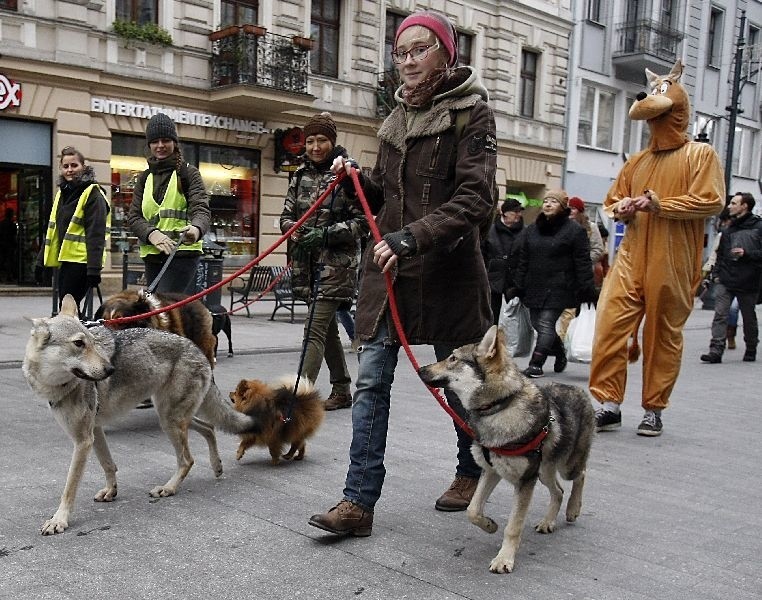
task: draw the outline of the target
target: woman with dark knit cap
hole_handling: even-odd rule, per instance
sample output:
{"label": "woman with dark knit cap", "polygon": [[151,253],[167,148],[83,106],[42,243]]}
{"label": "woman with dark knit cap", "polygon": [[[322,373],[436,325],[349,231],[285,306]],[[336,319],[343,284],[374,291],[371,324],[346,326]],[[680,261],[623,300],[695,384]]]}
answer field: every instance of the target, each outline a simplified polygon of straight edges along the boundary
{"label": "woman with dark knit cap", "polygon": [[159,112],[150,119],[146,129],[146,140],[150,153],[147,170],[138,178],[126,222],[140,241],[140,255],[145,264],[146,280],[149,284],[155,279],[168,257],[177,245],[180,235],[184,234],[183,241],[155,291],[184,293],[189,294],[194,293],[195,275],[202,252],[202,237],[209,230],[210,222],[209,201],[203,181],[197,168],[185,162],[181,152],[175,123],[165,114]]}
{"label": "woman with dark knit cap", "polygon": [[[367,235],[369,228],[361,207],[355,198],[349,198],[339,187],[291,238],[289,246],[292,263],[292,286],[294,294],[310,303],[311,317],[305,322],[304,337],[306,344],[302,374],[315,383],[324,359],[329,369],[332,389],[325,403],[326,411],[351,407],[350,377],[337,325],[337,312],[341,306],[351,305],[354,296],[359,263],[357,254],[359,239]],[[347,156],[345,149],[336,145],[337,130],[335,122],[329,113],[322,113],[312,117],[304,127],[306,149],[304,163],[296,172],[290,183],[280,221],[280,229],[285,233],[315,202],[335,178],[330,168],[335,156]]]}
{"label": "woman with dark knit cap", "polygon": [[[488,95],[472,67],[457,67],[457,33],[446,15],[427,9],[407,16],[397,29],[392,56],[403,84],[395,94],[397,105],[378,131],[380,142],[376,165],[370,177],[360,177],[362,187],[384,240],[368,246],[364,254],[356,317],[356,337],[360,339],[359,366],[352,409],[353,433],[349,454],[350,462],[341,501],[327,512],[311,517],[309,524],[338,535],[371,536],[375,504],[379,500],[385,475],[384,458],[391,400],[391,391],[401,343],[390,318],[384,273],[391,271],[402,323],[409,343],[432,345],[437,359],[443,359],[457,347],[480,340],[492,323],[488,278],[480,248],[480,227],[491,223],[494,212],[493,188],[497,149],[494,115],[487,103]],[[481,471],[471,455],[472,439],[457,426],[457,461],[453,483],[434,503],[439,511],[465,511],[474,492]],[[335,171],[349,170],[351,162],[338,157],[332,166]],[[464,412],[457,396],[446,391],[448,401],[456,411]]]}

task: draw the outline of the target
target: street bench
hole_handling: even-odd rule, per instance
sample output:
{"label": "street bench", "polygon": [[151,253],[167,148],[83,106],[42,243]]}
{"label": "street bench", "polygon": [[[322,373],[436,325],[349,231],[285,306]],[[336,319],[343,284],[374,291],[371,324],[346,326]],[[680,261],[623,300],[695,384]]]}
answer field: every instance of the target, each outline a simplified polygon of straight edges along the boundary
{"label": "street bench", "polygon": [[274,279],[280,276],[279,280],[276,284],[273,289],[275,304],[270,320],[273,322],[276,312],[282,308],[290,312],[290,322],[294,323],[294,308],[297,303],[307,306],[305,301],[294,297],[292,286],[291,267],[271,267]]}
{"label": "street bench", "polygon": [[238,276],[228,287],[230,294],[230,313],[236,304],[243,304],[246,309],[247,317],[251,317],[250,311],[248,305],[249,301],[266,290],[272,281],[273,277],[272,268],[270,267],[255,265],[251,269],[246,277]]}

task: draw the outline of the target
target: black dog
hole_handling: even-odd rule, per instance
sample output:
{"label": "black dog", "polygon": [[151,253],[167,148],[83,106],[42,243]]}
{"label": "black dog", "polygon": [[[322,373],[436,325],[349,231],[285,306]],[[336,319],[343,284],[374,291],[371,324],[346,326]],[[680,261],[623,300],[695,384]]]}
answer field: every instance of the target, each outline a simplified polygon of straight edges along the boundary
{"label": "black dog", "polygon": [[215,356],[217,355],[218,339],[218,335],[220,332],[224,332],[228,340],[228,356],[231,357],[234,355],[232,343],[232,329],[230,315],[222,305],[212,305],[207,307],[212,315],[212,332],[215,337]]}

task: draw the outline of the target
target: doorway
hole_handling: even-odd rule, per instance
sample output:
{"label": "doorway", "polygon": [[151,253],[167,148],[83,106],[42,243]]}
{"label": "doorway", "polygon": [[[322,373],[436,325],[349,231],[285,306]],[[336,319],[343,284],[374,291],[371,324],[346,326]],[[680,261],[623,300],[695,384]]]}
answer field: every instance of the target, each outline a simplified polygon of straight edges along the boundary
{"label": "doorway", "polygon": [[0,169],[0,242],[0,283],[8,285],[33,285],[36,259],[43,242],[47,223],[46,218],[51,208],[50,179],[50,170],[46,167],[10,167],[4,164]]}

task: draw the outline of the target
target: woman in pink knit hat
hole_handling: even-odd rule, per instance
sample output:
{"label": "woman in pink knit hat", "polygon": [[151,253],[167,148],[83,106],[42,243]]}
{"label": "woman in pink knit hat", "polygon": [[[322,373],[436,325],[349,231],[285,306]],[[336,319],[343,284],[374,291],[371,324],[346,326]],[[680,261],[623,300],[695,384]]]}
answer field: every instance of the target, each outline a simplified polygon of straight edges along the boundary
{"label": "woman in pink knit hat", "polygon": [[[383,273],[393,271],[394,289],[405,334],[410,343],[432,345],[439,361],[457,347],[480,340],[492,323],[489,286],[480,248],[480,226],[487,231],[494,215],[493,188],[497,150],[494,115],[487,104],[488,94],[472,67],[457,67],[457,32],[446,16],[428,9],[408,16],[397,29],[392,56],[403,84],[395,94],[397,105],[379,130],[380,147],[372,174],[360,181],[384,240],[377,244],[369,244],[363,258],[363,272],[356,312],[356,336],[362,342],[353,406],[353,433],[349,465],[342,501],[325,513],[312,516],[309,524],[338,535],[370,536],[374,507],[381,493],[385,473],[384,458],[392,384],[401,342],[390,319]],[[454,482],[434,504],[439,511],[466,510],[481,472],[469,450],[473,440],[457,427],[457,462]],[[336,158],[333,171],[350,170],[350,160]],[[457,396],[448,393],[448,401],[457,411],[463,411]]]}

